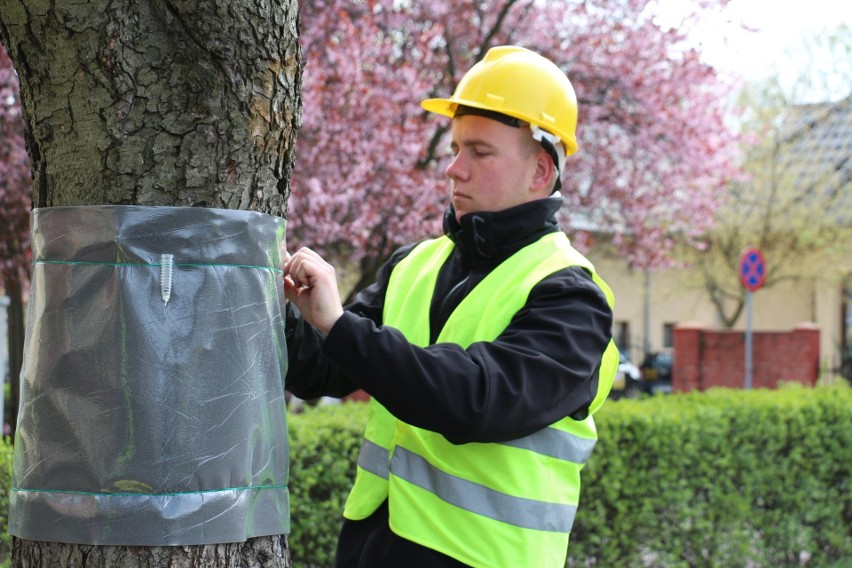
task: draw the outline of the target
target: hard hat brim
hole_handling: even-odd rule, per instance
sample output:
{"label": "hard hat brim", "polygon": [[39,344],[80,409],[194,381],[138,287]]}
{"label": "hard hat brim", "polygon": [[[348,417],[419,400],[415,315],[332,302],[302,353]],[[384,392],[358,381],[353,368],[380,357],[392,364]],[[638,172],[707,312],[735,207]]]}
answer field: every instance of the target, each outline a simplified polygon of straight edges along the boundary
{"label": "hard hat brim", "polygon": [[456,101],[450,99],[436,98],[422,100],[421,105],[424,110],[452,118],[454,117],[455,111],[459,103]]}
{"label": "hard hat brim", "polygon": [[[495,111],[487,105],[482,104],[476,101],[457,99],[432,98],[421,101],[421,105],[424,110],[451,118],[454,118],[457,109],[459,105],[485,110]],[[567,155],[571,155],[577,151],[577,144],[576,140],[573,136],[567,137],[563,136],[559,137],[565,146]],[[537,121],[533,118],[522,113],[513,113],[505,112],[504,114],[535,125]],[[559,132],[553,132],[554,134],[559,135]],[[502,110],[494,112],[501,112]]]}

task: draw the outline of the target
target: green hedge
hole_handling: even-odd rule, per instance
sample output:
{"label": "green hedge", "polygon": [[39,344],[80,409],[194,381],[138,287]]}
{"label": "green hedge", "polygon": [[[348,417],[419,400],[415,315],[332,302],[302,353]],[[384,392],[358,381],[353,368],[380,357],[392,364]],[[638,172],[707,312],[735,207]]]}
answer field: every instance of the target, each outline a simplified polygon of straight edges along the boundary
{"label": "green hedge", "polygon": [[[808,390],[794,385],[775,391],[722,390],[608,402],[596,417],[600,441],[584,473],[581,501],[569,548],[569,566],[729,567],[740,566],[852,567],[847,559],[852,558],[852,388],[842,385]],[[316,408],[290,418],[291,448],[292,549],[295,566],[331,566],[343,502],[353,479],[359,439],[366,417],[366,405],[359,403]]]}
{"label": "green hedge", "polygon": [[[852,388],[840,386],[812,389],[792,386],[775,391],[714,390],[709,392],[607,402],[597,416],[600,441],[584,473],[581,501],[569,551],[569,566],[734,567],[851,567],[852,549]],[[290,539],[294,566],[313,568],[331,566],[345,498],[352,483],[360,438],[367,416],[367,404],[349,403],[341,405],[318,407],[290,417],[292,533]],[[8,493],[0,490],[0,566],[9,557],[7,526]],[[11,446],[0,445],[0,487],[10,487]]]}
{"label": "green hedge", "polygon": [[0,568],[5,568],[10,565],[11,551],[11,538],[8,531],[9,489],[11,487],[13,454],[13,447],[8,437],[0,440]]}
{"label": "green hedge", "polygon": [[776,391],[719,390],[606,404],[597,419],[600,441],[585,471],[581,502],[569,552],[572,567],[593,559],[600,565],[712,567],[743,566],[834,566],[842,560],[852,558],[852,493],[849,480],[852,469],[852,392],[847,386],[809,389],[793,385]]}
{"label": "green hedge", "polygon": [[290,477],[291,533],[289,540],[294,566],[309,568],[332,566],[337,538],[342,520],[343,505],[354,480],[355,466],[369,406],[361,401],[336,405],[310,407],[302,413],[288,415],[290,450]]}

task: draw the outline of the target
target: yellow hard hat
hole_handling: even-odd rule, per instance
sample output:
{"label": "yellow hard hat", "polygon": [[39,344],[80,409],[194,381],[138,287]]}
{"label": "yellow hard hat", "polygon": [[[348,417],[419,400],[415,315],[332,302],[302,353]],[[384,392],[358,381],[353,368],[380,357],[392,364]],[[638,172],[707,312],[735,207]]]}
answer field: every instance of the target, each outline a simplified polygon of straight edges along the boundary
{"label": "yellow hard hat", "polygon": [[475,64],[464,76],[449,99],[426,99],[421,104],[425,110],[450,117],[455,116],[458,105],[495,112],[513,117],[537,126],[558,137],[564,145],[566,156],[577,152],[577,144],[575,135],[577,120],[577,100],[573,87],[564,72],[550,60],[530,50],[516,46],[499,46],[490,49],[482,60]]}

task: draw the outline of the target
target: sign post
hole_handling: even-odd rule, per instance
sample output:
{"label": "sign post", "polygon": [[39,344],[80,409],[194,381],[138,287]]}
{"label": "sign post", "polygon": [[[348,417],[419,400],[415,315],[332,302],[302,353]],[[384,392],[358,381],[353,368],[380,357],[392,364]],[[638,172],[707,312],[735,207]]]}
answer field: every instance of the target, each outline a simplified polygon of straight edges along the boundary
{"label": "sign post", "polygon": [[741,283],[746,289],[745,296],[746,318],[745,343],[745,389],[749,391],[752,387],[752,293],[765,284],[766,274],[765,260],[761,251],[754,247],[747,247],[741,253],[739,259],[739,275]]}
{"label": "sign post", "polygon": [[5,402],[5,387],[7,375],[7,370],[10,365],[10,360],[8,352],[8,340],[7,336],[8,324],[8,307],[10,304],[10,298],[6,296],[0,296],[0,437],[5,436],[5,423],[6,417],[4,416]]}

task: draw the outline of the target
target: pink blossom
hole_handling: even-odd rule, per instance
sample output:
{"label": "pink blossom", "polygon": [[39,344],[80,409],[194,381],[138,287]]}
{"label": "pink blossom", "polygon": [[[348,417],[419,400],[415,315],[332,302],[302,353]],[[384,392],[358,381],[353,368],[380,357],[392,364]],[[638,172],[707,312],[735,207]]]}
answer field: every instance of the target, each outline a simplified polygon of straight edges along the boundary
{"label": "pink blossom", "polygon": [[29,276],[31,256],[29,223],[32,183],[29,158],[26,151],[23,136],[25,128],[21,112],[18,77],[4,48],[0,45],[0,277],[5,288],[18,290],[25,289]]}
{"label": "pink blossom", "polygon": [[[563,179],[566,204],[562,214],[570,235],[576,227],[613,234],[620,251],[635,266],[666,264],[677,237],[690,239],[708,229],[727,180],[736,174],[733,161],[738,141],[723,121],[728,88],[714,70],[701,62],[696,51],[684,47],[684,32],[660,28],[649,15],[649,1],[599,2],[490,0],[431,0],[427,1],[369,0],[359,4],[343,0],[329,0],[302,4],[302,42],[305,56],[303,128],[299,135],[289,208],[290,246],[309,245],[339,261],[358,263],[362,258],[383,259],[398,245],[439,233],[447,189],[443,172],[448,156],[446,119],[425,114],[418,103],[431,96],[448,96],[465,71],[491,47],[501,44],[521,44],[548,56],[568,73],[579,99],[578,154],[570,158]],[[581,246],[592,241],[588,231],[571,238]],[[726,0],[704,1],[708,10],[724,4]]]}

